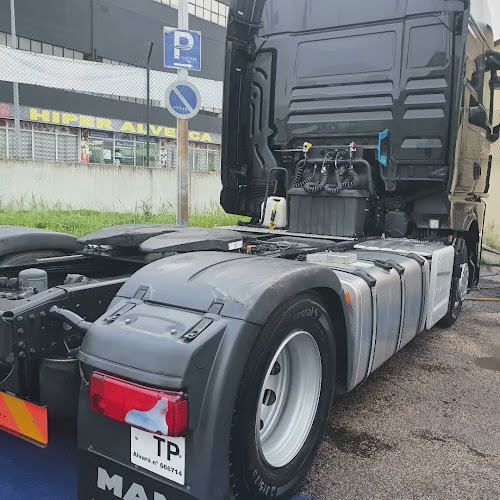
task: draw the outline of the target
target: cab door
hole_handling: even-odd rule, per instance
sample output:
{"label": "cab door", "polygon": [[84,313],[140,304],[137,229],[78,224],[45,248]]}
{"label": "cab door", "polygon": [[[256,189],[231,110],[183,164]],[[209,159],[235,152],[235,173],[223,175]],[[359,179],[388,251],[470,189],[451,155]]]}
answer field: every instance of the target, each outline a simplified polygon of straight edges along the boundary
{"label": "cab door", "polygon": [[487,112],[483,99],[485,80],[485,65],[484,46],[480,31],[471,18],[469,22],[466,52],[466,80],[463,101],[464,108],[460,148],[457,173],[454,192],[458,194],[466,195],[476,192],[476,186],[478,187],[483,176],[482,157],[486,139],[486,131],[480,124]]}

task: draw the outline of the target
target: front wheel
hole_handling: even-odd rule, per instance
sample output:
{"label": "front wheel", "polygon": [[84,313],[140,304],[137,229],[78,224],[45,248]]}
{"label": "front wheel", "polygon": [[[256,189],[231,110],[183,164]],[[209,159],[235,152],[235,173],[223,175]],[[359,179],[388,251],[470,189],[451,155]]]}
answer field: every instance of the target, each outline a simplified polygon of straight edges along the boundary
{"label": "front wheel", "polygon": [[447,328],[453,326],[458,319],[462,309],[465,298],[469,290],[470,278],[470,271],[468,251],[464,240],[460,239],[456,243],[457,252],[456,261],[454,266],[454,270],[450,294],[450,299],[448,311],[445,317],[439,322],[440,326]]}
{"label": "front wheel", "polygon": [[239,498],[254,500],[269,498],[286,499],[291,498],[309,470],[325,428],[333,395],[335,375],[335,342],[331,320],[320,297],[312,292],[294,297],[280,307],[264,327],[247,363],[235,408],[231,438],[231,472],[233,493]]}

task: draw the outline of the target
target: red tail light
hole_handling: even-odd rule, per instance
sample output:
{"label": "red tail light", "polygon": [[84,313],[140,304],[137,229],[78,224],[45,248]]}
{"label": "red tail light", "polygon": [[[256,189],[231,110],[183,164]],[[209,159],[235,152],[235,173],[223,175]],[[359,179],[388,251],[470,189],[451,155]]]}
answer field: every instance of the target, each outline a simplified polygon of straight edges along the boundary
{"label": "red tail light", "polygon": [[186,430],[188,426],[188,403],[183,393],[155,389],[122,380],[99,372],[94,372],[91,377],[90,388],[91,407],[96,413],[145,430],[151,432],[171,436],[181,436]]}

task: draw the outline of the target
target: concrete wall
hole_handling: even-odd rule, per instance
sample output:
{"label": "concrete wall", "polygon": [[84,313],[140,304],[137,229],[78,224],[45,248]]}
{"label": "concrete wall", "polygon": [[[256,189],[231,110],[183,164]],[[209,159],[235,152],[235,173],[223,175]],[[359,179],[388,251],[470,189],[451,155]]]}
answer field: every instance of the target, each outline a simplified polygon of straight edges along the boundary
{"label": "concrete wall", "polygon": [[[141,167],[44,162],[45,161],[0,160],[0,201],[3,206],[13,203],[16,207],[24,204],[24,208],[28,208],[32,200],[42,203],[49,207],[59,206],[77,209],[124,212],[139,211],[147,207],[155,213],[167,210],[175,212],[177,188],[177,171],[168,169],[149,169]],[[202,211],[219,207],[219,196],[221,188],[220,174],[215,172],[194,172],[190,172],[190,204],[193,211]]]}

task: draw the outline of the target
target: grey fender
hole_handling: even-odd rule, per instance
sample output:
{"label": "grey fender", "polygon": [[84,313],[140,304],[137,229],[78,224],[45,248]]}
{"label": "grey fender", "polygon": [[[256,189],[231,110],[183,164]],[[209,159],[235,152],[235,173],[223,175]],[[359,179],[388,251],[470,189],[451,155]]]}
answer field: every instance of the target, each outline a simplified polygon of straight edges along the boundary
{"label": "grey fender", "polygon": [[304,291],[321,288],[333,290],[338,296],[343,296],[340,281],[334,272],[326,267],[298,261],[215,252],[198,252],[194,253],[181,254],[155,262],[141,269],[128,280],[118,293],[119,297],[132,298],[141,285],[149,287],[146,297],[149,301],[208,313],[215,302],[222,305],[219,315],[259,325],[263,325],[277,307],[291,297]]}
{"label": "grey fender", "polygon": [[[189,403],[189,430],[186,436],[186,481],[192,494],[198,498],[223,499],[230,492],[229,452],[232,415],[240,383],[248,358],[263,325],[278,306],[294,295],[312,289],[328,290],[332,294],[343,296],[341,285],[335,273],[328,268],[301,262],[214,252],[199,252],[170,257],[153,263],[141,269],[124,284],[110,309],[87,332],[79,357],[87,378],[94,368],[145,384],[186,392]],[[83,385],[79,413],[79,447],[87,453],[96,453],[130,467],[129,433],[120,424],[91,412],[88,402],[88,388]],[[183,334],[192,331],[203,317],[213,322],[191,342],[182,342]],[[136,305],[117,320],[109,321],[127,303]]]}
{"label": "grey fender", "polygon": [[32,251],[51,250],[58,250],[70,252],[72,253],[83,248],[83,245],[79,244],[76,237],[70,235],[39,229],[11,226],[0,226],[0,257],[16,253]]}

